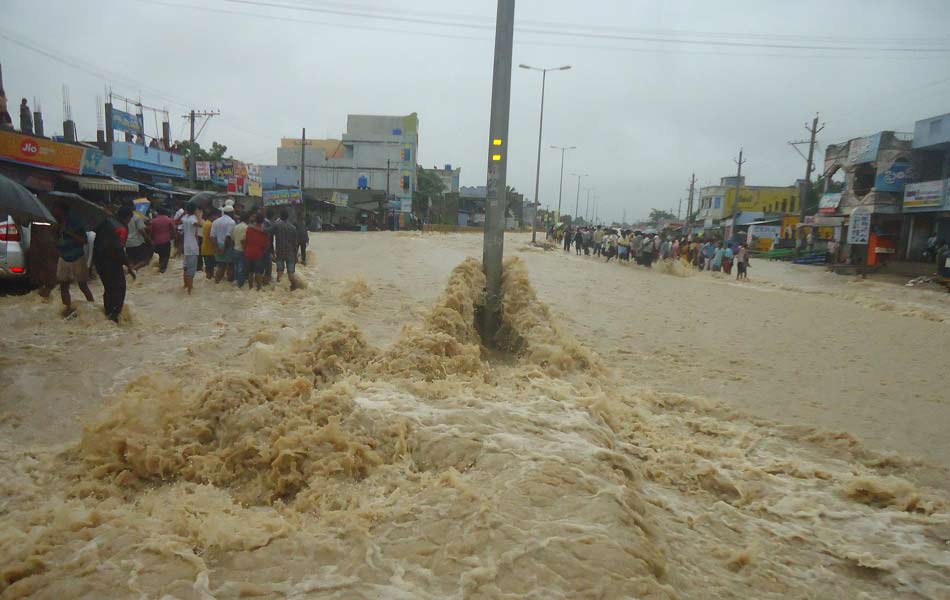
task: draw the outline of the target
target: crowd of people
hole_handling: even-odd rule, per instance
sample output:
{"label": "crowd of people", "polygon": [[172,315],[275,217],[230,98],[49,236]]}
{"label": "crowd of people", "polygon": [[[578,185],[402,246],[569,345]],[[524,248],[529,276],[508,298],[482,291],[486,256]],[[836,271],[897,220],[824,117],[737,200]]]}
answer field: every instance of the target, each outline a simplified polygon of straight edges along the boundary
{"label": "crowd of people", "polygon": [[701,271],[720,272],[731,275],[734,266],[737,279],[747,279],[750,254],[747,244],[736,242],[725,243],[720,240],[673,236],[600,226],[584,226],[560,228],[551,226],[547,232],[548,239],[563,246],[565,251],[570,252],[572,245],[576,254],[606,258],[606,263],[616,258],[618,262],[634,261],[638,264],[649,268],[658,260],[678,260],[686,262]]}
{"label": "crowd of people", "polygon": [[204,209],[189,201],[172,216],[166,208],[158,208],[150,216],[136,211],[131,204],[119,206],[90,231],[67,199],[54,201],[52,209],[56,222],[50,229],[35,231],[30,249],[31,274],[44,296],[48,296],[53,286],[58,284],[66,318],[75,313],[71,296],[71,287],[74,283],[89,303],[95,300],[88,283],[94,272],[102,283],[104,312],[109,319],[118,322],[126,296],[126,274],[134,279],[137,273],[157,256],[159,273],[165,273],[173,253],[182,256],[184,289],[191,295],[196,274],[201,269],[213,283],[229,282],[240,288],[261,290],[271,284],[276,264],[276,282],[280,282],[286,272],[291,291],[300,286],[295,270],[298,259],[306,265],[309,235],[299,210],[293,222],[289,208],[271,208],[240,212],[229,198],[221,208],[209,207]]}

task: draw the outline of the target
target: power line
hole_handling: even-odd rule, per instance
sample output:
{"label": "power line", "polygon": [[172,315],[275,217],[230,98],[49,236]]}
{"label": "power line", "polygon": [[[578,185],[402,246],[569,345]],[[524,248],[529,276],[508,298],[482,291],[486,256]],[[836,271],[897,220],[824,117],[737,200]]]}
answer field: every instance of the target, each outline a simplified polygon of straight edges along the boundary
{"label": "power line", "polygon": [[[950,48],[850,46],[830,45],[807,45],[783,43],[768,43],[719,40],[701,40],[682,38],[665,39],[638,34],[634,35],[628,34],[576,31],[569,31],[549,28],[529,27],[515,27],[518,31],[545,35],[660,43],[691,44],[734,47],[742,47],[839,51],[910,52],[950,53]],[[384,14],[364,10],[354,10],[350,8],[324,8],[312,6],[297,5],[263,0],[222,0],[229,3],[351,17],[358,17],[410,23],[456,27],[479,30],[491,30],[491,26],[487,25],[448,19],[436,19],[410,16],[403,13],[391,12]]]}

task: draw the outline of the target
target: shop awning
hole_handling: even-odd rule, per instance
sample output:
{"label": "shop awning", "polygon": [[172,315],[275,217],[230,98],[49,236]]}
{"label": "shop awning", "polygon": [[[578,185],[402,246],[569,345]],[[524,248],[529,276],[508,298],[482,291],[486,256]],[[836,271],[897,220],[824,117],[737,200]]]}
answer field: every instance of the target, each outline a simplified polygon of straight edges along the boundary
{"label": "shop awning", "polygon": [[133,182],[113,177],[99,177],[68,175],[61,175],[63,179],[76,183],[81,191],[86,191],[90,190],[97,191],[134,192],[139,192],[139,185]]}

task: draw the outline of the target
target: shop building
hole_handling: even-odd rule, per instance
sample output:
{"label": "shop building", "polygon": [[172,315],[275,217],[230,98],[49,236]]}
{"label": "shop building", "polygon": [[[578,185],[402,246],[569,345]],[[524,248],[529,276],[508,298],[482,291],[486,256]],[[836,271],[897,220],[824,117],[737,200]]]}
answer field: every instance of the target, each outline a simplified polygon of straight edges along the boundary
{"label": "shop building", "polygon": [[843,226],[842,243],[842,256],[852,263],[874,266],[898,258],[903,224],[902,206],[905,183],[915,181],[915,173],[919,167],[912,146],[913,134],[890,131],[883,131],[870,135],[852,139],[842,143],[827,145],[824,163],[824,178],[829,182],[840,170],[844,175],[844,188],[838,196],[824,197],[820,210],[826,217],[841,217]]}
{"label": "shop building", "polygon": [[921,260],[928,240],[935,235],[937,239],[950,240],[950,113],[916,121],[912,146],[914,153],[917,182],[905,185],[903,196],[903,237],[905,242],[902,246],[901,258],[905,260]]}

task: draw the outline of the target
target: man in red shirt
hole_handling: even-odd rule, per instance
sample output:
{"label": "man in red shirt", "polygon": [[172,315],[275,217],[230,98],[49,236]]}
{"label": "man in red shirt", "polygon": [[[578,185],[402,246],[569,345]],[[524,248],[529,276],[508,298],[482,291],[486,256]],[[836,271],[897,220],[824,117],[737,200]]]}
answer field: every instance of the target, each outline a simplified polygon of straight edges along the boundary
{"label": "man in red shirt", "polygon": [[158,208],[158,215],[149,222],[150,235],[153,247],[159,257],[159,269],[162,274],[166,271],[169,259],[171,248],[171,242],[174,237],[175,231],[175,224],[165,208]]}
{"label": "man in red shirt", "polygon": [[265,275],[266,267],[265,261],[269,260],[266,253],[271,244],[270,235],[263,230],[263,216],[259,213],[254,215],[247,229],[244,244],[244,256],[249,290],[253,285],[257,290],[261,290]]}

